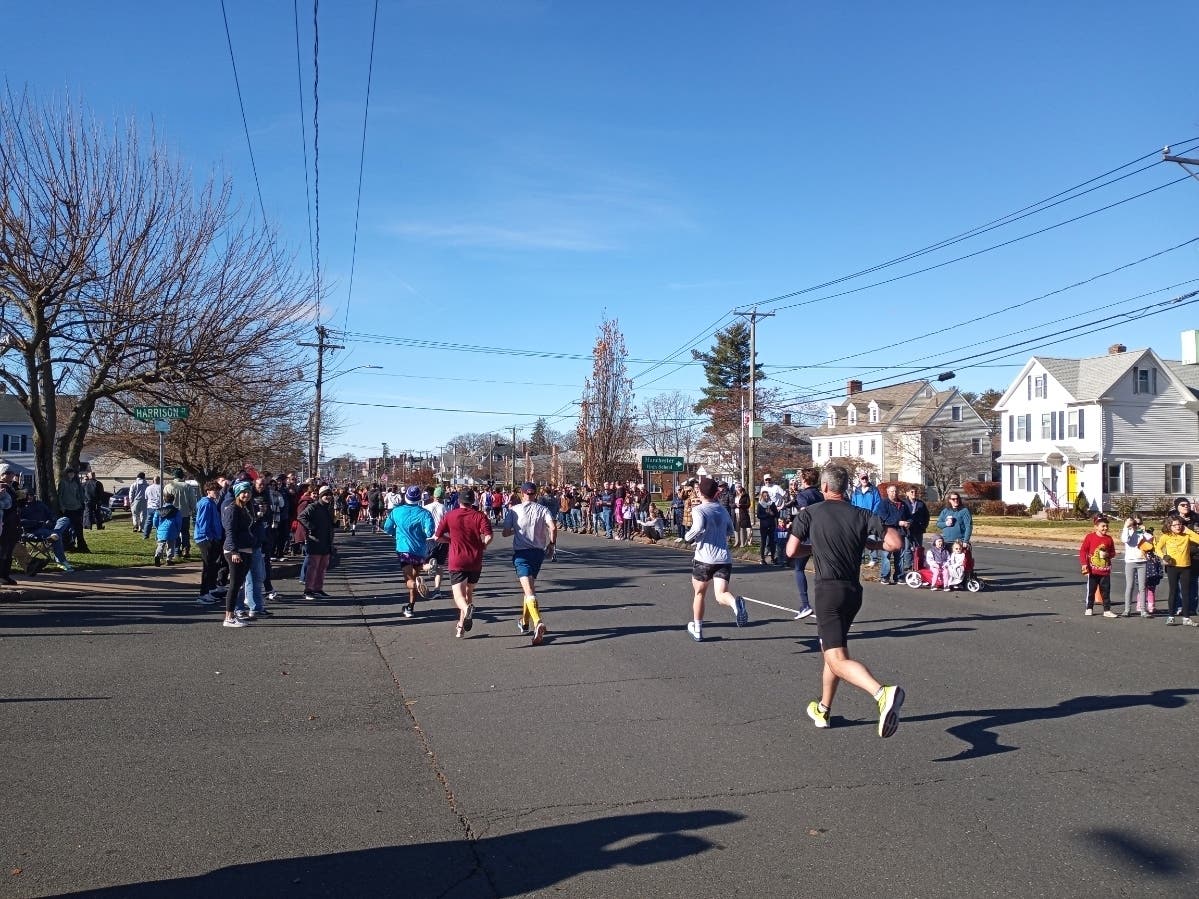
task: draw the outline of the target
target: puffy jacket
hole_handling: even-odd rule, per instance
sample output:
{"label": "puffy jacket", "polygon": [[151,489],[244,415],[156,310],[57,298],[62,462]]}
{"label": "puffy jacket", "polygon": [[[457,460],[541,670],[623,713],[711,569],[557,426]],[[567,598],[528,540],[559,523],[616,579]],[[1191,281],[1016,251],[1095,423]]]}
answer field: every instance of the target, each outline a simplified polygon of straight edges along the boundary
{"label": "puffy jacket", "polygon": [[173,544],[179,538],[181,530],[181,517],[174,505],[166,504],[154,512],[153,523],[158,541]]}
{"label": "puffy jacket", "polygon": [[81,511],[85,507],[86,501],[83,488],[77,477],[69,478],[64,475],[58,489],[59,507],[64,512],[70,512]]}
{"label": "puffy jacket", "polygon": [[217,502],[205,496],[201,498],[196,507],[193,537],[195,542],[218,541],[223,540],[223,529],[221,523],[220,509]]}
{"label": "puffy jacket", "polygon": [[851,504],[856,507],[861,508],[872,514],[877,514],[878,508],[882,501],[878,488],[872,485],[865,491],[861,491],[859,488],[855,487],[851,495]]}

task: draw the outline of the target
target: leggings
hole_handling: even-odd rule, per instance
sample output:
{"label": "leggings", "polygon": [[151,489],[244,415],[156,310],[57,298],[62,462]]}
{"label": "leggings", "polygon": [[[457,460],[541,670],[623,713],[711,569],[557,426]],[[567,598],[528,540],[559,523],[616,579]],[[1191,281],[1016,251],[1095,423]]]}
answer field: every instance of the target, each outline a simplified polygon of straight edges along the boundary
{"label": "leggings", "polygon": [[229,570],[229,583],[225,597],[225,609],[226,617],[232,617],[238,596],[249,572],[252,555],[251,549],[239,553],[240,562],[233,562],[231,551],[223,554],[228,564]]}
{"label": "leggings", "polygon": [[1141,561],[1125,561],[1125,583],[1124,606],[1125,614],[1129,614],[1135,597],[1138,610],[1144,610],[1144,595],[1145,563]]}
{"label": "leggings", "polygon": [[1089,610],[1094,606],[1096,590],[1100,591],[1102,595],[1102,604],[1105,611],[1110,610],[1111,597],[1110,592],[1111,579],[1109,574],[1100,575],[1088,574],[1086,606]]}
{"label": "leggings", "polygon": [[1190,567],[1166,566],[1165,570],[1168,586],[1167,593],[1169,597],[1170,606],[1166,611],[1172,614],[1183,614],[1190,616],[1195,611],[1189,608],[1186,601],[1190,590],[1191,572]]}
{"label": "leggings", "polygon": [[764,564],[768,552],[772,561],[777,561],[777,555],[776,528],[774,524],[766,525],[764,524],[760,526],[760,535],[761,539],[760,548],[760,558]]}

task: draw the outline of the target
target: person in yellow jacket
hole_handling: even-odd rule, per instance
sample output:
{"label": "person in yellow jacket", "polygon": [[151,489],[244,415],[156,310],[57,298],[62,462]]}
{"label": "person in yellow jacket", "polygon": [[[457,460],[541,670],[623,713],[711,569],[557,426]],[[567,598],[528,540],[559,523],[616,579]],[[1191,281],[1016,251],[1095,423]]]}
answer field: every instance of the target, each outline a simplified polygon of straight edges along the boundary
{"label": "person in yellow jacket", "polygon": [[1184,521],[1176,515],[1168,520],[1162,534],[1158,535],[1154,543],[1155,550],[1163,562],[1168,585],[1166,595],[1171,598],[1178,595],[1182,604],[1167,617],[1166,625],[1196,626],[1195,616],[1196,610],[1189,605],[1188,599],[1191,575],[1190,558],[1192,546],[1199,546],[1199,535],[1186,528]]}

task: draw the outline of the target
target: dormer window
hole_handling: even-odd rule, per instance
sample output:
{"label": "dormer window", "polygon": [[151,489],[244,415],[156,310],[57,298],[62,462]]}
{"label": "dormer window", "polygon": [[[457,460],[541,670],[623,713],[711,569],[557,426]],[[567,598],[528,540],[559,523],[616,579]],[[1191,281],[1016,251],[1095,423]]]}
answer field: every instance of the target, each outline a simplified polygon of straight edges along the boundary
{"label": "dormer window", "polygon": [[832,428],[836,426],[837,420],[836,410],[835,407],[829,406],[827,414],[827,427]]}
{"label": "dormer window", "polygon": [[858,417],[856,407],[852,405],[848,406],[847,419],[849,425],[856,425],[858,421]]}
{"label": "dormer window", "polygon": [[1146,368],[1140,367],[1133,367],[1133,394],[1152,395],[1157,395],[1157,371],[1155,367]]}
{"label": "dormer window", "polygon": [[871,402],[868,408],[868,419],[871,424],[878,423],[879,419],[879,408],[876,402]]}

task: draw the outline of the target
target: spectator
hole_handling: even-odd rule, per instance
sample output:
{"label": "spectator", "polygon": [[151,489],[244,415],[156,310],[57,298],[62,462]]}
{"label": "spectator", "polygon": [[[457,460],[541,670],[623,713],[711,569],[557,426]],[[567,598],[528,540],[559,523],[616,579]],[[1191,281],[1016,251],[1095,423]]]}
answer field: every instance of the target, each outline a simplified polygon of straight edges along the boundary
{"label": "spectator", "polygon": [[178,546],[181,523],[181,518],[176,507],[169,501],[164,501],[153,515],[153,526],[156,532],[157,545],[155,550],[153,562],[157,566],[161,566],[164,555],[168,564],[174,565],[178,555]]}
{"label": "spectator", "polygon": [[[899,500],[897,484],[890,484],[886,489],[886,497],[879,505],[877,513],[879,519],[889,528],[896,528],[902,534],[904,530],[900,527],[905,505]],[[884,553],[880,569],[880,583],[896,585],[903,576],[903,548]]]}
{"label": "spectator", "polygon": [[103,519],[101,518],[100,507],[104,500],[104,492],[103,483],[97,479],[94,472],[89,471],[82,482],[85,498],[85,521],[84,526],[89,529],[93,527],[98,530],[103,530]]}
{"label": "spectator", "polygon": [[11,571],[14,553],[21,536],[21,523],[20,512],[25,496],[17,484],[11,480],[15,477],[7,463],[2,463],[0,467],[0,521],[2,525],[0,532],[0,582],[13,587],[17,583],[11,576]]}
{"label": "spectator", "polygon": [[[877,514],[881,501],[881,496],[877,488],[871,482],[868,474],[862,473],[859,477],[851,497],[851,505],[862,509],[872,515]],[[877,564],[880,550],[867,549],[866,554],[868,568]]]}
{"label": "spectator", "polygon": [[750,497],[742,484],[738,483],[735,487],[734,500],[735,506],[734,519],[736,526],[736,546],[742,547],[752,544],[752,524],[750,516]]}
{"label": "spectator", "polygon": [[173,481],[167,486],[166,492],[174,496],[174,503],[180,518],[180,548],[183,558],[190,558],[190,529],[191,521],[198,499],[198,489],[187,481],[181,468],[176,468],[173,473]]}
{"label": "spectator", "polygon": [[59,508],[63,515],[70,519],[73,543],[66,547],[67,551],[86,553],[90,552],[84,536],[83,518],[86,500],[82,484],[78,480],[76,469],[72,467],[65,470],[58,489]]}
{"label": "spectator", "polygon": [[144,527],[146,512],[146,495],[147,483],[144,472],[139,472],[130,487],[128,499],[129,501],[133,530],[140,531]]}
{"label": "spectator", "polygon": [[209,481],[205,486],[205,495],[197,503],[195,514],[194,539],[202,564],[198,604],[210,605],[216,601],[212,594],[217,585],[217,576],[220,566],[219,561],[222,551],[223,534],[218,497],[220,486],[216,481]]}
{"label": "spectator", "polygon": [[163,499],[163,492],[160,478],[156,476],[153,483],[148,485],[146,489],[146,512],[143,529],[143,539],[148,539],[152,527],[153,513],[161,506]]}
{"label": "spectator", "polygon": [[919,553],[923,546],[923,538],[930,522],[930,514],[926,504],[919,498],[917,488],[911,485],[906,491],[903,513],[900,520],[901,532],[905,538],[905,547],[903,553],[903,568],[907,570],[919,565]]}
{"label": "spectator", "polygon": [[969,509],[962,502],[960,494],[955,491],[949,494],[946,507],[941,510],[936,524],[948,545],[952,542],[961,541],[964,545],[969,545],[972,533],[972,516]]}
{"label": "spectator", "polygon": [[66,558],[64,546],[71,522],[65,516],[55,519],[52,511],[47,504],[38,499],[31,490],[27,495],[20,515],[21,527],[24,532],[49,542],[53,555],[62,569],[69,572],[74,570]]}
{"label": "spectator", "polygon": [[767,553],[771,555],[771,564],[777,564],[778,556],[776,533],[779,519],[778,511],[770,497],[768,488],[763,488],[760,493],[757,508],[760,536],[760,562],[765,566]]}

